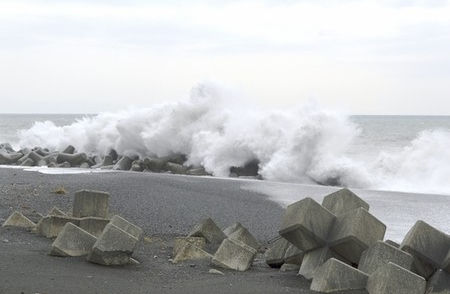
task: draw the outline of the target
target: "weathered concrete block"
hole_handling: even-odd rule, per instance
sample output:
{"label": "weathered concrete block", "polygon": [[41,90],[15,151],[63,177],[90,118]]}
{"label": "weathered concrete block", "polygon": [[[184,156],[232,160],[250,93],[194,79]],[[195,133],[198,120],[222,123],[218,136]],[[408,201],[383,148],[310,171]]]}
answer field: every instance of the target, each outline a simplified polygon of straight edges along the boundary
{"label": "weathered concrete block", "polygon": [[96,217],[107,218],[109,213],[109,193],[105,192],[89,190],[81,190],[75,193],[73,205],[73,217],[89,217],[91,216]]}
{"label": "weathered concrete block", "polygon": [[413,271],[427,279],[441,266],[447,254],[450,247],[450,237],[444,233],[434,228],[428,224],[422,221],[417,221],[404,238],[400,248],[414,256]]}
{"label": "weathered concrete block", "polygon": [[303,260],[304,254],[304,252],[292,244],[290,244],[285,253],[284,260],[285,263],[290,264],[294,264],[301,265]]}
{"label": "weathered concrete block", "polygon": [[390,262],[378,268],[368,279],[367,288],[369,294],[424,294],[426,286],[426,282],[424,278],[393,263]]}
{"label": "weathered concrete block", "polygon": [[285,263],[281,266],[280,271],[283,272],[298,271],[300,267],[300,265],[296,264]]}
{"label": "weathered concrete block", "polygon": [[358,269],[370,275],[376,271],[380,267],[390,262],[398,265],[410,271],[413,261],[413,256],[408,253],[401,250],[381,241],[377,241],[374,245],[370,246],[367,250],[364,251],[359,262]]}
{"label": "weathered concrete block", "polygon": [[38,223],[36,227],[36,232],[48,238],[52,238],[57,237],[62,230],[66,223],[70,222],[77,226],[79,225],[79,219],[71,217],[50,215],[51,216],[46,216],[41,219]]}
{"label": "weathered concrete block", "polygon": [[35,165],[34,161],[30,158],[27,158],[19,165],[24,166],[33,166]]}
{"label": "weathered concrete block", "polygon": [[330,227],[335,219],[334,215],[311,198],[306,198],[288,206],[282,220],[281,230],[279,232],[280,235],[298,248],[305,252],[325,245]]}
{"label": "weathered concrete block", "polygon": [[207,259],[211,260],[213,257],[212,255],[200,248],[189,242],[186,242],[177,252],[173,260],[173,263],[177,263],[182,261],[189,260]]}
{"label": "weathered concrete block", "polygon": [[256,239],[245,227],[242,226],[228,236],[228,238],[238,240],[257,250],[258,250],[260,246],[257,240]]}
{"label": "weathered concrete block", "polygon": [[387,240],[383,241],[387,244],[388,244],[396,248],[400,248],[400,244],[394,241],[390,240]]}
{"label": "weathered concrete block", "polygon": [[62,153],[67,154],[74,154],[75,150],[75,147],[71,145],[68,145],[62,152]]}
{"label": "weathered concrete block", "polygon": [[195,226],[188,236],[191,237],[201,237],[205,238],[207,243],[220,244],[223,240],[227,238],[227,237],[223,232],[215,223],[211,218],[203,219],[200,223]]}
{"label": "weathered concrete block", "polygon": [[2,227],[17,227],[29,229],[32,229],[37,225],[21,213],[17,211],[14,212],[9,216],[3,224]]}
{"label": "weathered concrete block", "polygon": [[130,170],[132,165],[133,159],[127,156],[124,156],[114,165],[113,170]]}
{"label": "weathered concrete block", "polygon": [[120,228],[136,238],[137,240],[141,239],[143,234],[143,230],[139,227],[135,225],[121,217],[117,215],[114,215],[111,219],[111,223],[116,226]]}
{"label": "weathered concrete block", "polygon": [[61,210],[55,206],[56,207],[54,207],[46,214],[49,215],[63,216],[67,216],[66,213],[65,213]]}
{"label": "weathered concrete block", "polygon": [[357,290],[365,289],[366,285],[367,285],[368,275],[336,259],[331,258],[316,270],[313,278],[310,289],[316,291],[327,293],[338,291]]}
{"label": "weathered concrete block", "polygon": [[90,251],[95,243],[97,238],[86,231],[71,223],[66,223],[62,230],[58,235],[51,247],[50,255],[61,256],[80,256],[87,255]]}
{"label": "weathered concrete block", "polygon": [[345,188],[338,191],[325,196],[322,202],[322,206],[329,210],[331,212],[336,215],[340,215],[361,207],[369,211],[369,204],[363,200],[354,193],[348,189]]}
{"label": "weathered concrete block", "polygon": [[138,242],[138,239],[111,223],[106,225],[106,226],[102,234],[99,236],[87,258],[88,261],[99,264],[106,265],[121,265],[128,264]]}
{"label": "weathered concrete block", "polygon": [[442,270],[437,270],[429,280],[428,279],[426,294],[450,294],[450,274]]}
{"label": "weathered concrete block", "polygon": [[88,159],[86,153],[79,153],[73,154],[59,153],[56,158],[57,163],[61,163],[68,162],[72,167],[81,165],[82,163],[87,161]]}
{"label": "weathered concrete block", "polygon": [[240,228],[242,228],[243,227],[241,223],[237,222],[229,226],[223,230],[224,234],[228,237],[229,235],[233,233]]}
{"label": "weathered concrete block", "polygon": [[177,256],[178,252],[188,243],[192,244],[196,247],[202,249],[206,246],[206,242],[205,238],[201,237],[179,237],[174,239],[173,256]]}
{"label": "weathered concrete block", "polygon": [[22,156],[23,158],[23,154],[19,153],[7,153],[2,150],[0,150],[0,164],[11,164],[16,163]]}
{"label": "weathered concrete block", "polygon": [[450,272],[450,247],[448,253],[444,259],[444,263],[443,261],[441,268],[448,272],[449,274]]}
{"label": "weathered concrete block", "polygon": [[345,260],[336,253],[327,247],[323,247],[305,253],[300,267],[299,274],[310,281],[312,279],[317,269],[330,259],[333,258],[341,260]]}
{"label": "weathered concrete block", "polygon": [[245,271],[249,269],[252,264],[254,259],[257,252],[255,249],[249,246],[244,243],[237,240],[226,238],[222,243],[212,259],[212,262],[214,265],[229,269],[240,271]]}
{"label": "weathered concrete block", "polygon": [[265,252],[265,258],[266,262],[270,267],[274,268],[278,268],[282,266],[284,262],[284,258],[286,251],[288,248],[290,244],[287,240],[281,237],[273,243],[269,249]]}
{"label": "weathered concrete block", "polygon": [[85,217],[80,219],[79,223],[79,227],[93,235],[97,237],[100,236],[103,231],[105,227],[110,221],[109,219],[94,217]]}
{"label": "weathered concrete block", "polygon": [[361,256],[362,252],[372,245],[378,240],[383,240],[386,229],[386,226],[380,221],[363,208],[358,208],[345,214],[339,215],[333,225],[329,237],[329,244],[330,248],[350,262],[357,263]]}
{"label": "weathered concrete block", "polygon": [[166,170],[174,174],[186,174],[188,170],[188,167],[184,166],[180,164],[169,162],[167,162],[165,166]]}

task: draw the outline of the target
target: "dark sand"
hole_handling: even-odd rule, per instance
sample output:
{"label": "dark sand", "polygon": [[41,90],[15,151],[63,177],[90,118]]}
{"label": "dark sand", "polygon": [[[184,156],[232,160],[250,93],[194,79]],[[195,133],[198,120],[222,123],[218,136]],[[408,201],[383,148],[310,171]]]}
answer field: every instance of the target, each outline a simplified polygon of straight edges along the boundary
{"label": "dark sand", "polygon": [[[140,245],[135,255],[140,264],[121,267],[106,267],[88,263],[82,258],[60,258],[47,255],[52,241],[22,230],[0,228],[0,293],[200,293],[316,293],[309,290],[309,282],[292,272],[284,273],[266,266],[260,255],[251,270],[243,273],[223,270],[225,276],[209,274],[210,264],[203,262],[187,262],[175,265],[169,262],[172,252],[172,237],[186,234],[194,224],[204,217],[211,216],[223,227],[237,221],[246,226],[264,244],[276,235],[283,209],[263,195],[250,192],[240,188],[243,181],[235,180],[212,179],[143,173],[121,172],[94,174],[64,175],[47,175],[15,169],[0,169],[0,219],[1,223],[16,209],[33,218],[37,212],[46,213],[51,207],[56,206],[66,211],[70,210],[74,191],[82,188],[103,190],[111,193],[110,205],[112,211],[119,214],[142,227],[149,238]],[[61,185],[69,192],[65,195],[58,195],[51,192]]]}

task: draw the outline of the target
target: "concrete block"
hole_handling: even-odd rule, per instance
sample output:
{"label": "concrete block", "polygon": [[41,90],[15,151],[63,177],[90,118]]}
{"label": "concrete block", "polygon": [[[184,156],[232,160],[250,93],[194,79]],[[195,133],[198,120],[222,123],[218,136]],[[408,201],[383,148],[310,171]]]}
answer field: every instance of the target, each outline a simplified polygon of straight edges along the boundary
{"label": "concrete block", "polygon": [[82,163],[87,161],[88,159],[86,153],[67,154],[68,153],[59,153],[56,158],[57,163],[61,163],[68,162],[72,167],[81,165]]}
{"label": "concrete block", "polygon": [[97,238],[86,231],[71,223],[66,223],[62,230],[54,241],[51,247],[50,255],[61,256],[83,256],[88,254],[97,240]]}
{"label": "concrete block", "polygon": [[79,220],[80,219],[66,216],[59,216],[49,215],[51,216],[46,216],[41,219],[38,223],[36,227],[36,232],[48,238],[52,238],[57,237],[62,230],[66,223],[70,222],[77,226],[79,225]]}
{"label": "concrete block", "polygon": [[75,147],[71,145],[68,145],[62,152],[62,153],[67,154],[74,154],[75,150]]}
{"label": "concrete block", "polygon": [[26,217],[21,213],[17,211],[14,212],[9,216],[3,224],[2,227],[17,227],[22,228],[31,229],[35,228],[36,224]]}
{"label": "concrete block", "polygon": [[362,252],[379,240],[383,240],[386,229],[386,226],[380,221],[363,208],[358,208],[345,214],[339,215],[332,227],[328,240],[330,248],[350,262],[357,264],[361,256]]}
{"label": "concrete block", "polygon": [[305,252],[324,246],[326,242],[329,230],[335,219],[334,215],[311,198],[306,198],[288,206],[282,219],[281,229],[279,232],[280,235],[298,248]]}
{"label": "concrete block", "polygon": [[202,249],[204,249],[206,242],[205,238],[201,237],[179,237],[174,239],[173,256],[177,256],[178,252],[188,243],[192,244],[196,247]]}
{"label": "concrete block", "polygon": [[428,279],[426,294],[450,294],[450,273],[448,273],[442,270],[437,270],[429,280]]}
{"label": "concrete block", "polygon": [[281,266],[280,271],[283,272],[298,271],[300,267],[300,265],[296,264],[285,263]]}
{"label": "concrete block", "polygon": [[80,218],[79,225],[79,227],[93,235],[97,237],[100,236],[103,231],[105,227],[110,221],[109,219],[94,217],[83,217],[85,218]]}
{"label": "concrete block", "polygon": [[115,165],[114,164],[113,170],[130,170],[132,165],[133,159],[127,156],[123,156],[120,160],[119,159]]}
{"label": "concrete block", "polygon": [[310,288],[312,290],[327,293],[338,291],[360,290],[365,289],[366,285],[367,285],[368,275],[336,259],[331,258],[316,270]]}
{"label": "concrete block", "polygon": [[143,230],[139,227],[135,225],[121,217],[117,215],[114,215],[111,219],[111,223],[116,226],[120,228],[136,238],[137,240],[141,239],[143,234]]}
{"label": "concrete block", "polygon": [[55,206],[56,207],[54,207],[46,214],[49,215],[63,216],[67,216],[66,213],[65,213],[61,210]]}
{"label": "concrete block", "polygon": [[24,166],[33,166],[35,165],[34,161],[30,158],[27,158],[19,165]]}
{"label": "concrete block", "polygon": [[217,266],[229,269],[240,271],[245,271],[249,269],[252,264],[257,252],[255,249],[249,246],[244,243],[237,240],[226,238],[222,243],[212,259],[212,263]]}
{"label": "concrete block", "polygon": [[400,249],[405,251],[414,256],[413,271],[427,279],[441,266],[447,254],[450,247],[450,237],[443,232],[439,231],[423,221],[417,221],[413,227],[409,231],[401,244]]}
{"label": "concrete block", "polygon": [[164,170],[165,170],[165,166],[167,162],[167,161],[157,158],[145,158],[144,160],[144,164],[147,169],[153,172],[160,172]]}
{"label": "concrete block", "polygon": [[176,263],[187,260],[192,260],[207,259],[211,260],[213,257],[212,255],[200,248],[189,242],[186,242],[177,252],[173,260],[173,263]]}
{"label": "concrete block", "polygon": [[369,211],[369,204],[363,200],[354,193],[348,189],[345,188],[338,191],[325,196],[322,202],[322,206],[324,207],[334,214],[337,215],[343,214],[358,208],[363,208]]}
{"label": "concrete block", "polygon": [[75,191],[75,195],[73,205],[73,213],[72,213],[74,217],[89,217],[91,216],[96,217],[107,218],[109,213],[109,193],[105,192],[89,190],[81,190],[76,192]]}
{"label": "concrete block", "polygon": [[380,267],[390,262],[398,265],[408,270],[411,270],[413,261],[413,256],[408,253],[401,250],[381,241],[377,241],[376,243],[364,251],[359,262],[358,269],[370,275],[376,271]]}
{"label": "concrete block", "polygon": [[238,240],[257,250],[258,250],[260,246],[257,240],[256,239],[245,227],[242,226],[239,228],[234,232],[229,235],[228,238]]}
{"label": "concrete block", "polygon": [[169,171],[174,174],[186,174],[188,170],[188,167],[184,166],[180,164],[169,162],[167,162],[165,166],[168,172]]}
{"label": "concrete block", "polygon": [[424,278],[393,263],[389,262],[376,270],[368,279],[367,288],[369,294],[425,294],[426,282]]}
{"label": "concrete block", "polygon": [[284,262],[284,258],[286,251],[290,244],[287,240],[283,238],[279,238],[279,239],[275,241],[265,253],[265,260],[268,265],[273,268],[278,268],[282,266]]}
{"label": "concrete block", "polygon": [[383,241],[387,244],[388,244],[396,248],[400,248],[400,244],[394,241],[390,240],[387,240]]}
{"label": "concrete block", "polygon": [[138,242],[138,239],[111,223],[108,223],[100,236],[99,236],[87,258],[88,261],[103,265],[123,265],[128,264]]}
{"label": "concrete block", "polygon": [[344,259],[336,253],[331,250],[327,247],[323,247],[305,253],[300,267],[299,274],[303,276],[305,279],[310,280],[312,279],[317,269],[330,259],[333,258],[338,259],[342,261]]}
{"label": "concrete block", "polygon": [[450,247],[448,253],[444,259],[444,263],[443,261],[441,268],[448,272],[449,274],[450,272]]}
{"label": "concrete block", "polygon": [[223,230],[224,233],[227,237],[234,232],[240,228],[242,228],[243,227],[241,223],[237,222],[229,226]]}
{"label": "concrete block", "polygon": [[294,264],[301,265],[303,260],[304,254],[304,252],[292,244],[290,244],[287,249],[284,256],[284,262],[288,264]]}
{"label": "concrete block", "polygon": [[207,243],[220,244],[223,240],[227,238],[225,234],[222,231],[215,223],[211,218],[208,218],[203,220],[193,228],[193,230],[189,233],[188,237],[201,237],[205,238]]}
{"label": "concrete block", "polygon": [[17,162],[22,156],[23,158],[23,154],[19,153],[7,153],[2,150],[0,150],[0,164],[13,164]]}

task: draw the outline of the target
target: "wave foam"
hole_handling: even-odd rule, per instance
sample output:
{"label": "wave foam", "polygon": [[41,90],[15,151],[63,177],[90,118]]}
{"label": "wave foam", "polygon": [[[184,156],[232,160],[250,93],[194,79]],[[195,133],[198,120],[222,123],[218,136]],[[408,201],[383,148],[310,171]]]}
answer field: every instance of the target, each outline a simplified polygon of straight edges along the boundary
{"label": "wave foam", "polygon": [[287,111],[257,111],[234,104],[214,86],[203,84],[193,89],[187,101],[157,105],[150,108],[129,110],[113,113],[103,113],[96,116],[83,118],[70,125],[59,127],[49,121],[36,123],[29,129],[20,131],[20,146],[41,146],[60,151],[70,144],[82,152],[104,154],[112,147],[122,154],[145,156],[164,156],[176,153],[187,154],[187,164],[204,166],[206,170],[216,176],[228,176],[230,167],[243,165],[253,159],[259,159],[259,173],[266,179],[273,180],[346,186],[357,188],[393,189],[406,191],[450,193],[450,184],[446,183],[450,175],[450,132],[436,130],[423,133],[400,153],[392,154],[380,154],[379,159],[372,163],[358,161],[346,154],[353,141],[360,133],[358,127],[345,116],[335,112],[323,110],[313,104]]}

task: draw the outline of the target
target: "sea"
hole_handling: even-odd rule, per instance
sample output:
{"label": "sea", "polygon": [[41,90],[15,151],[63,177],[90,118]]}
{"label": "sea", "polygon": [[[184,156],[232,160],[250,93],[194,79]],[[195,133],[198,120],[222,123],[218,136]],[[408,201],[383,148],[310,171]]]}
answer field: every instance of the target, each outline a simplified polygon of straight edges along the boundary
{"label": "sea", "polygon": [[367,189],[443,194],[450,195],[450,116],[352,115],[348,116],[316,110],[312,111],[302,110],[298,116],[275,113],[252,116],[235,126],[236,122],[215,110],[190,105],[172,106],[168,109],[164,108],[98,114],[0,114],[0,142],[10,142],[15,148],[41,146],[57,150],[70,143],[80,150],[93,153],[104,153],[109,148],[114,148],[123,153],[135,153],[139,155],[164,155],[171,152],[187,153],[192,163],[202,165],[216,176],[227,176],[226,171],[231,166],[242,165],[254,156],[260,160],[260,171],[266,180],[326,185],[337,185]]}

